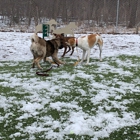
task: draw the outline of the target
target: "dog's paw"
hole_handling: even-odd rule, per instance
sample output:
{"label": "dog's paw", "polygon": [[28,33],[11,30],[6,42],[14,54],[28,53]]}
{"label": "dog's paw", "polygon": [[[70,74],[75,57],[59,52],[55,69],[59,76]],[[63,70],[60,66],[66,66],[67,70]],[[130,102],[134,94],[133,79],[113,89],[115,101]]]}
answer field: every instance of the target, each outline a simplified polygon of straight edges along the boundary
{"label": "dog's paw", "polygon": [[79,61],[76,61],[74,64],[74,66],[77,66],[79,63]]}

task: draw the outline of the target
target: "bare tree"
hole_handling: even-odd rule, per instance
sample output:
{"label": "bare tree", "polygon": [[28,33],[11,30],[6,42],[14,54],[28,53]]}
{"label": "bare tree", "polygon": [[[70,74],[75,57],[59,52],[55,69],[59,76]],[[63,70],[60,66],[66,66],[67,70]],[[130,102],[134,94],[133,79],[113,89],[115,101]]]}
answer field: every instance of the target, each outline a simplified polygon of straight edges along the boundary
{"label": "bare tree", "polygon": [[135,26],[136,22],[136,16],[137,8],[138,0],[132,0],[131,3],[131,7],[130,20],[128,27],[129,28],[133,28]]}
{"label": "bare tree", "polygon": [[[32,18],[33,19],[36,26],[40,21],[41,23],[41,19],[50,19],[52,18],[56,20],[58,16],[59,18],[60,16],[63,21],[64,22],[68,22],[73,20],[71,19],[77,19],[77,21],[83,22],[86,20],[95,22],[98,24],[102,21],[106,23],[107,24],[115,24],[116,18],[116,16],[117,0],[81,0],[77,1],[73,0],[40,0],[42,1],[34,0],[0,0],[0,15],[3,22],[8,18],[10,22],[9,23],[10,25],[15,24],[20,24],[21,19],[26,19],[26,23],[29,23],[26,25],[30,26]],[[140,6],[140,1],[136,0],[120,0],[119,17],[119,23],[126,23],[127,26],[129,21],[129,26],[127,27],[134,27],[140,20],[140,11],[138,7]]]}

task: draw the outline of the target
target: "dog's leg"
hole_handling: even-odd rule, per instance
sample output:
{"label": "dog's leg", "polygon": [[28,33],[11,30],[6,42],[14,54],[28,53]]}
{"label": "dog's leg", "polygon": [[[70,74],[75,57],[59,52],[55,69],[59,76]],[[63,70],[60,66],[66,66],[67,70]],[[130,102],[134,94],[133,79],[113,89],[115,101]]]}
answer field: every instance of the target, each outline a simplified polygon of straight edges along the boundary
{"label": "dog's leg", "polygon": [[32,68],[35,68],[35,59],[36,59],[34,55],[33,58]]}
{"label": "dog's leg", "polygon": [[58,64],[66,64],[64,62],[58,59],[57,54],[59,52],[55,51],[52,56],[53,61],[57,63]]}
{"label": "dog's leg", "polygon": [[71,50],[71,46],[67,45],[68,47],[68,51],[65,52],[67,53]]}
{"label": "dog's leg", "polygon": [[35,63],[39,69],[43,69],[40,65],[39,63],[43,58],[44,57],[39,57],[35,59]]}
{"label": "dog's leg", "polygon": [[81,63],[82,63],[85,57],[86,50],[83,50],[82,58],[80,62]]}
{"label": "dog's leg", "polygon": [[72,51],[70,55],[72,55],[74,51],[75,46],[72,46]]}
{"label": "dog's leg", "polygon": [[99,57],[100,57],[100,61],[102,61],[101,55],[102,51],[103,41],[103,39],[99,36],[97,44],[99,48],[100,52]]}
{"label": "dog's leg", "polygon": [[57,63],[58,64],[66,64],[64,62],[60,60],[56,57],[54,57],[52,56],[53,61]]}
{"label": "dog's leg", "polygon": [[35,60],[33,60],[32,67],[33,68],[35,68]]}
{"label": "dog's leg", "polygon": [[37,61],[37,65],[39,69],[44,69],[40,66],[39,62],[44,58],[40,57]]}
{"label": "dog's leg", "polygon": [[66,53],[67,47],[68,46],[64,46],[64,51],[62,56],[60,57],[64,57]]}
{"label": "dog's leg", "polygon": [[85,56],[84,60],[87,60],[88,55],[87,50]]}
{"label": "dog's leg", "polygon": [[43,59],[44,62],[46,62],[47,57],[45,56]]}
{"label": "dog's leg", "polygon": [[87,52],[87,63],[85,64],[89,64],[90,53],[91,49],[90,48]]}
{"label": "dog's leg", "polygon": [[101,56],[102,50],[102,43],[99,42],[97,45],[98,45],[100,51],[99,56],[101,62],[102,60]]}
{"label": "dog's leg", "polygon": [[102,46],[103,45],[99,44],[98,45],[100,51],[99,58],[100,56],[100,61],[102,61],[101,55],[102,51]]}

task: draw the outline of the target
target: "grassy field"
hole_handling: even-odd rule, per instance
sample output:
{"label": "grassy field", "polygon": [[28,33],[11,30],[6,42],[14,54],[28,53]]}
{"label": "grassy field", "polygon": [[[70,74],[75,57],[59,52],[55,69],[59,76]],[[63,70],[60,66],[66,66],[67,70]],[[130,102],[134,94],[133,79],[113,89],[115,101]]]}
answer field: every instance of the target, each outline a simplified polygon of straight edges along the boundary
{"label": "grassy field", "polygon": [[[5,140],[47,140],[60,140],[64,139],[69,140],[119,140],[136,140],[140,139],[140,57],[121,55],[117,57],[105,57],[102,63],[97,60],[91,59],[91,65],[79,65],[74,68],[73,63],[77,60],[69,60],[68,58],[64,58],[67,64],[58,68],[53,68],[49,73],[49,77],[41,77],[36,75],[35,73],[38,69],[31,69],[31,62],[28,61],[24,62],[3,61],[0,65],[0,101],[1,99],[0,108],[0,139]],[[44,69],[51,66],[48,64],[40,63]]]}

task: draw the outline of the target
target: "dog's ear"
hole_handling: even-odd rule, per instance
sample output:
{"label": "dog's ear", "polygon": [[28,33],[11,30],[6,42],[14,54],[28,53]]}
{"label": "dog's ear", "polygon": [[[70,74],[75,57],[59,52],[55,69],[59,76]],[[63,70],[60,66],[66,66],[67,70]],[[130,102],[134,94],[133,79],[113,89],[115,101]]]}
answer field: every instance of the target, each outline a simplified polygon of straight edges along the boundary
{"label": "dog's ear", "polygon": [[53,33],[54,36],[58,35],[54,33]]}
{"label": "dog's ear", "polygon": [[64,37],[64,33],[60,33],[62,34],[60,35]]}

